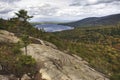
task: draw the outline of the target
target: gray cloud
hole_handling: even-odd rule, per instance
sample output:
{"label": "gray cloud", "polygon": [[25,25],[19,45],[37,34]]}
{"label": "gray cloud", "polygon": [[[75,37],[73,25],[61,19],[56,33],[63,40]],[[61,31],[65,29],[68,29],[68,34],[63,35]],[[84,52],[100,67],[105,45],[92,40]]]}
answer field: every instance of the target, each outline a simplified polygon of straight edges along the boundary
{"label": "gray cloud", "polygon": [[6,14],[14,10],[10,9],[6,9],[8,10],[4,10],[0,11],[0,14]]}
{"label": "gray cloud", "polygon": [[[73,3],[70,4],[70,6],[84,6],[95,5],[100,4],[107,3],[107,4],[115,2],[120,2],[120,0],[97,0],[96,2],[90,3],[90,2],[86,0],[82,1],[78,0],[73,0]],[[91,1],[92,1],[93,0],[91,0]]]}
{"label": "gray cloud", "polygon": [[12,3],[17,2],[22,0],[0,0],[1,2]]}
{"label": "gray cloud", "polygon": [[[99,1],[95,3],[92,5],[103,4],[108,4],[116,2],[120,2],[120,0],[102,0],[104,1],[98,0]],[[88,5],[90,5],[89,3]]]}
{"label": "gray cloud", "polygon": [[102,0],[104,1],[99,0],[98,3],[112,3],[110,2],[120,1],[120,0]]}
{"label": "gray cloud", "polygon": [[23,9],[27,10],[29,14],[34,16],[33,20],[41,20],[39,19],[38,18],[46,19],[51,20],[49,19],[56,20],[54,19],[61,20],[75,20],[84,18],[89,17],[97,17],[111,14],[120,13],[120,0],[0,0],[0,17],[6,18],[15,16],[14,13],[15,12],[21,9]]}
{"label": "gray cloud", "polygon": [[58,12],[56,11],[60,8],[54,7],[52,5],[48,4],[44,4],[43,6],[31,7],[30,6],[28,10],[31,15],[35,15],[40,16],[38,15],[43,16],[51,16],[56,13]]}

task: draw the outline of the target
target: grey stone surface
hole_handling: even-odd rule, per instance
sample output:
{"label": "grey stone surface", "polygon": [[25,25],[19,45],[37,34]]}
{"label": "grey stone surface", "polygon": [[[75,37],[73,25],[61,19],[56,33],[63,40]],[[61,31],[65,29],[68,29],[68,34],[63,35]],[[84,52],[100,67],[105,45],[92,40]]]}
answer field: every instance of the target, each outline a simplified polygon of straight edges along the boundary
{"label": "grey stone surface", "polygon": [[1,75],[0,76],[0,80],[9,80],[9,78],[5,76]]}
{"label": "grey stone surface", "polygon": [[0,42],[7,42],[18,43],[16,42],[20,41],[20,39],[16,37],[13,33],[3,30],[0,30]]}
{"label": "grey stone surface", "polygon": [[[34,58],[35,58],[38,63],[43,62],[43,64],[41,65],[45,66],[41,68],[39,72],[41,73],[42,77],[42,79],[51,80],[110,80],[107,78],[101,73],[95,70],[87,65],[88,63],[81,58],[75,55],[71,56],[60,51],[56,49],[49,46],[37,44],[31,44],[29,45],[28,46],[28,54],[32,56]],[[22,49],[23,51],[24,53],[24,48]]]}

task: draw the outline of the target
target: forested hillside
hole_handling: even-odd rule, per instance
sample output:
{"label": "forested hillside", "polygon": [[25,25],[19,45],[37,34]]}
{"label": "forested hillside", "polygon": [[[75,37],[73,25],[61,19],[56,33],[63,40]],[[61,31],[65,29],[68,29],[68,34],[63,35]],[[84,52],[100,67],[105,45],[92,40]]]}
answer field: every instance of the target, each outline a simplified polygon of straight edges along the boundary
{"label": "forested hillside", "polygon": [[65,25],[66,25],[74,27],[91,27],[95,26],[93,27],[98,26],[111,26],[112,24],[112,26],[117,24],[120,23],[120,14],[116,14],[107,16],[99,17],[90,17],[80,20],[72,22],[62,24]]}
{"label": "forested hillside", "polygon": [[67,50],[65,51],[72,54],[76,54],[82,57],[82,58],[90,63],[90,66],[94,67],[97,70],[111,77],[111,80],[119,80],[120,78],[120,70],[119,72],[120,66],[120,26],[119,25],[117,26],[109,27],[111,26],[98,27],[93,27],[81,28],[77,28],[73,30],[67,31],[58,32],[54,33],[53,34],[63,41],[61,43],[56,41],[53,41],[53,43],[55,43],[59,47],[65,50]]}

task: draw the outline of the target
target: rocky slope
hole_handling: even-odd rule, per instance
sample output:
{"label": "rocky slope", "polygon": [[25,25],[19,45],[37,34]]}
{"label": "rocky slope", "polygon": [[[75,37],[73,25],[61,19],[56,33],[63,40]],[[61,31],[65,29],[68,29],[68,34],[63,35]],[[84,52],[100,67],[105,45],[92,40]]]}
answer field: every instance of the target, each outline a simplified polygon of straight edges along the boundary
{"label": "rocky slope", "polygon": [[[41,63],[39,64],[43,66],[42,67],[39,72],[41,73],[43,79],[48,80],[108,80],[108,79],[104,77],[104,75],[98,72],[91,68],[87,65],[87,62],[86,62],[80,58],[76,56],[75,55],[71,56],[60,51],[49,46],[38,44],[31,44],[29,45],[28,46],[28,54],[34,57],[38,63]],[[22,49],[23,51],[25,50],[23,49]]]}
{"label": "rocky slope", "polygon": [[8,42],[17,43],[17,42],[21,40],[14,35],[14,34],[4,30],[0,30],[0,42]]}
{"label": "rocky slope", "polygon": [[[44,42],[46,41],[39,40],[41,44],[29,44],[27,48],[28,52],[29,56],[30,55],[34,58],[35,58],[37,62],[40,67],[39,73],[41,74],[42,79],[47,80],[110,80],[107,78],[101,73],[88,66],[88,63],[87,62],[83,60],[79,57],[75,55],[71,56],[60,51],[54,46],[50,43]],[[4,31],[1,35],[0,33],[0,40],[2,40],[3,41],[7,39],[12,42],[16,42],[20,40],[19,39],[13,35],[14,36],[7,36],[10,34],[4,34]],[[4,76],[0,76],[0,80],[7,80]],[[24,52],[24,48],[20,49]]]}

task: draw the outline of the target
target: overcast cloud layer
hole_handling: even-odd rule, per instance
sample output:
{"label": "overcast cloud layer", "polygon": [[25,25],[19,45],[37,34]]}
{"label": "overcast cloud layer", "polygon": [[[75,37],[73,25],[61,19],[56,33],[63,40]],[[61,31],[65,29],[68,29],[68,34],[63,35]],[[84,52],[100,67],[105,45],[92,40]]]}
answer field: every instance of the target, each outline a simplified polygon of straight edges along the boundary
{"label": "overcast cloud layer", "polygon": [[0,0],[0,17],[4,18],[8,18],[16,16],[13,14],[21,9],[24,9],[28,11],[30,15],[32,15],[35,17],[31,20],[34,21],[67,21],[76,20],[88,17],[96,17],[103,16],[107,15],[120,13],[120,0]]}

